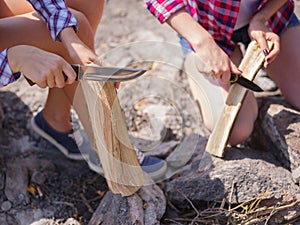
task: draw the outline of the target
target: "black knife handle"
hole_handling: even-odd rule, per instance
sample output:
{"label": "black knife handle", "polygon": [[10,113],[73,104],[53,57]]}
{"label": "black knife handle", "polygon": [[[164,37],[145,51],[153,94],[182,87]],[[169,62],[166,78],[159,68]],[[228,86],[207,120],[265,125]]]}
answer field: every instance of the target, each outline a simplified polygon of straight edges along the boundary
{"label": "black knife handle", "polygon": [[230,81],[231,83],[235,83],[238,79],[240,75],[231,73]]}
{"label": "black knife handle", "polygon": [[71,64],[72,67],[76,74],[76,80],[78,80],[79,73],[80,67],[80,65],[76,64]]}

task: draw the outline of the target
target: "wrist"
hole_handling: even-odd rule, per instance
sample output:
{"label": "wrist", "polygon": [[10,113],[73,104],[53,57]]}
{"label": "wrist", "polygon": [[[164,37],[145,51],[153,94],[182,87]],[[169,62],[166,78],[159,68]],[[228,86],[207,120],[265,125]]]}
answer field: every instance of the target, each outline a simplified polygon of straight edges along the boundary
{"label": "wrist", "polygon": [[265,14],[265,13],[261,11],[261,12],[256,13],[253,17],[252,16],[251,22],[259,22],[264,24],[266,23],[268,19]]}
{"label": "wrist", "polygon": [[18,53],[19,49],[23,46],[14,46],[12,47],[7,49],[7,57],[8,63],[10,68],[13,73],[20,72],[20,68],[21,68],[19,63],[18,62]]}
{"label": "wrist", "polygon": [[198,51],[204,47],[210,46],[210,45],[215,43],[215,42],[212,36],[208,35],[204,36],[200,36],[193,38],[190,39],[190,43],[195,51],[197,52]]}
{"label": "wrist", "polygon": [[60,32],[58,36],[61,41],[62,42],[64,46],[66,46],[70,43],[74,42],[74,41],[78,40],[78,37],[76,33],[73,28],[74,27],[67,27],[65,28]]}

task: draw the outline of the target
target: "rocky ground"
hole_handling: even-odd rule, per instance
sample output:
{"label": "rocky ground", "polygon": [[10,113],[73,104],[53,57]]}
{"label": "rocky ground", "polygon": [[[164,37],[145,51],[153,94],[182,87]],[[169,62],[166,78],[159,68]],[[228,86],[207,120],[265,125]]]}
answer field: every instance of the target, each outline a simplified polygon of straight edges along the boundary
{"label": "rocky ground", "polygon": [[133,143],[146,153],[156,155],[168,161],[168,171],[166,177],[157,184],[148,185],[132,196],[123,198],[110,192],[103,177],[90,171],[85,161],[73,161],[66,158],[50,144],[33,133],[28,123],[31,117],[43,107],[47,92],[37,87],[30,87],[24,79],[0,90],[0,125],[0,225],[87,224],[91,225],[102,224],[237,224],[300,224],[300,191],[299,187],[300,177],[300,113],[287,104],[278,91],[266,92],[258,97],[260,112],[253,136],[238,148],[228,148],[224,159],[217,159],[203,154],[209,133],[204,127],[197,107],[194,103],[188,87],[186,75],[182,69],[182,54],[177,42],[177,35],[166,25],[160,25],[145,9],[143,2],[139,0],[109,0],[101,23],[97,32],[95,45],[97,52],[104,61],[121,66],[128,65],[150,68],[149,72],[137,80],[123,83],[118,93]]}

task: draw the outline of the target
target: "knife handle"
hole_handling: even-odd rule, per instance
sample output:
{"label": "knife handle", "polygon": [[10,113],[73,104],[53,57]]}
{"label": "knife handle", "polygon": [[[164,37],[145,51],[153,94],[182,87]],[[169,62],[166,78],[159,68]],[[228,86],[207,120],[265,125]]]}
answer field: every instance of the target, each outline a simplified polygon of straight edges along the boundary
{"label": "knife handle", "polygon": [[240,75],[231,73],[230,81],[231,83],[235,83],[238,79]]}
{"label": "knife handle", "polygon": [[[76,64],[71,64],[71,66],[75,72],[76,74],[76,79],[74,80],[78,80],[80,68],[80,65]],[[67,79],[66,77],[65,81]]]}
{"label": "knife handle", "polygon": [[[76,80],[78,80],[78,76],[80,68],[80,65],[75,64],[71,64],[71,66],[75,72],[76,74]],[[24,76],[26,80],[29,84],[31,86],[35,85],[36,83],[31,80],[25,76]],[[66,82],[67,78],[67,77],[64,73],[64,79]],[[16,74],[15,72],[14,74]]]}

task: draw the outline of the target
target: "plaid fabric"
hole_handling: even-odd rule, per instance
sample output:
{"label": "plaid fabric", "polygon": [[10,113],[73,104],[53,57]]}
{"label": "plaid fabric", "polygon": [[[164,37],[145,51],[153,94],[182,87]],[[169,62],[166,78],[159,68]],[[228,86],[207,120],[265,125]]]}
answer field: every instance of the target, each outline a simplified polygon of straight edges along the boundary
{"label": "plaid fabric", "polygon": [[[210,33],[221,48],[229,55],[233,52],[235,45],[231,39],[237,18],[240,5],[240,0],[145,0],[148,9],[162,24],[175,12],[184,7],[190,15],[206,29]],[[288,0],[280,10],[271,17],[267,24],[272,31],[279,34],[286,28],[290,20],[294,10],[294,3],[292,0]],[[257,11],[269,0],[261,0]]]}
{"label": "plaid fabric", "polygon": [[[65,28],[72,26],[76,31],[78,28],[78,24],[75,18],[72,14],[67,8],[64,0],[28,0],[46,23],[52,37],[54,41],[59,41],[58,36],[59,32]],[[6,53],[7,49],[6,49],[1,52],[0,57],[0,87],[7,85],[11,83],[20,77],[20,73],[13,74],[8,64]]]}
{"label": "plaid fabric", "polygon": [[59,41],[58,35],[60,31],[67,27],[73,26],[76,31],[78,27],[78,24],[75,18],[72,14],[67,8],[64,0],[28,0],[46,23],[49,30],[52,38],[56,41]]}
{"label": "plaid fabric", "polygon": [[0,52],[0,87],[5,86],[14,81],[18,78],[19,78],[20,74],[20,73],[15,74],[13,75],[11,70],[8,64],[7,55],[6,53],[7,49],[6,49]]}

